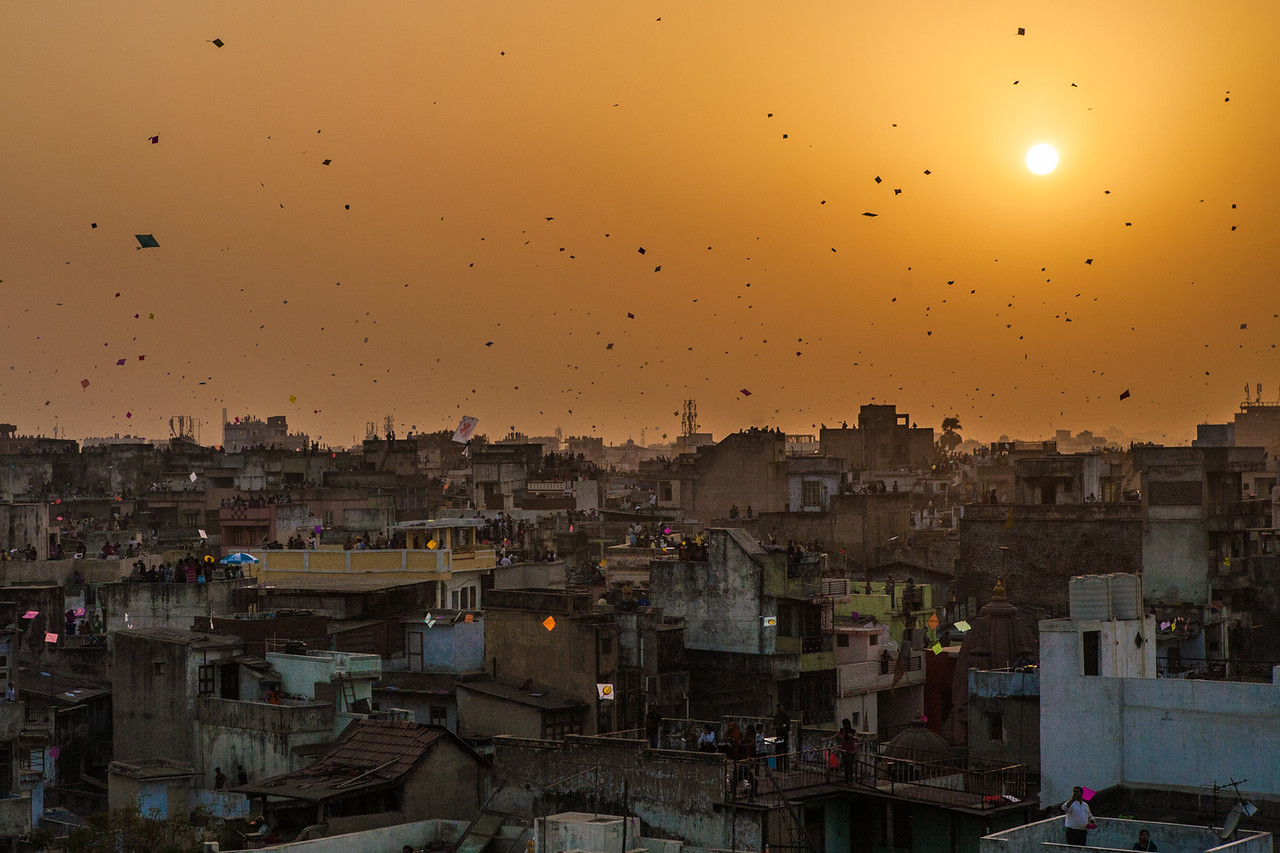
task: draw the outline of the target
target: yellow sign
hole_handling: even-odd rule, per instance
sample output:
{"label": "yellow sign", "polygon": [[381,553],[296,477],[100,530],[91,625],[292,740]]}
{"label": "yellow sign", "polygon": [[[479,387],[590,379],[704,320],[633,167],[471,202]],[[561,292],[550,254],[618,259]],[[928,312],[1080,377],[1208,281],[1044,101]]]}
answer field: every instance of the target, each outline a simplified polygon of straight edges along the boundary
{"label": "yellow sign", "polygon": [[542,622],[545,628],[549,631],[553,630],[556,625],[554,618],[548,615],[547,619]]}
{"label": "yellow sign", "polygon": [[429,549],[435,549],[438,543],[434,539],[428,540],[427,547]]}

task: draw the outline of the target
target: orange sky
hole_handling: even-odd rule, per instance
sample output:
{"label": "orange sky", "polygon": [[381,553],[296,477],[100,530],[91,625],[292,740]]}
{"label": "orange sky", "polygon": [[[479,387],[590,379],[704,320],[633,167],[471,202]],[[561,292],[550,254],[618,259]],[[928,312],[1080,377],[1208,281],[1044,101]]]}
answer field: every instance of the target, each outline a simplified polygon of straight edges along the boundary
{"label": "orange sky", "polygon": [[[1199,422],[1229,420],[1248,381],[1280,396],[1276,130],[1280,104],[1273,46],[1280,10],[1274,2],[1130,4],[738,3],[147,3],[3,4],[0,21],[0,291],[5,300],[0,417],[26,433],[166,435],[170,415],[200,417],[205,443],[218,443],[220,414],[288,415],[291,427],[343,445],[390,412],[400,431],[452,428],[463,413],[480,417],[480,433],[597,433],[612,441],[676,435],[682,399],[696,398],[702,427],[717,434],[753,424],[800,432],[848,420],[867,402],[892,402],[924,427],[956,413],[971,438],[1035,437],[1085,428],[1183,443]],[[1058,147],[1059,169],[1036,177],[1022,163],[1027,147],[1042,140]],[[153,234],[161,247],[138,250],[134,234]]]}

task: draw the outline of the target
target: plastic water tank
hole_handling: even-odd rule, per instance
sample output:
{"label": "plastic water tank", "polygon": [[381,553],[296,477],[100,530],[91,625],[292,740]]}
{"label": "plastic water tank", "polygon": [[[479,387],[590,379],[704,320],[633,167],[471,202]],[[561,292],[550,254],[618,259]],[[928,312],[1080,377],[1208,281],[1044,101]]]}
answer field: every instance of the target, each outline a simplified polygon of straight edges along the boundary
{"label": "plastic water tank", "polygon": [[1069,599],[1070,615],[1073,620],[1105,620],[1111,617],[1110,584],[1107,577],[1102,575],[1072,576],[1069,585]]}
{"label": "plastic water tank", "polygon": [[1110,583],[1110,591],[1111,611],[1114,618],[1120,620],[1132,620],[1140,618],[1142,611],[1142,594],[1141,579],[1139,575],[1116,573],[1108,576]]}
{"label": "plastic water tank", "polygon": [[284,654],[295,655],[307,655],[307,645],[304,641],[290,640],[285,643],[284,650]]}

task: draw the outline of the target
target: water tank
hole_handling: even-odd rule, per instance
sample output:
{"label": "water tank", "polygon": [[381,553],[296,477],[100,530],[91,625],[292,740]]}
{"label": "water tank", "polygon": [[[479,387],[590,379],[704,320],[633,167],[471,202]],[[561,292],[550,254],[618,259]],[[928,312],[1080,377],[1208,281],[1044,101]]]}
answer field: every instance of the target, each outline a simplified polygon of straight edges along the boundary
{"label": "water tank", "polygon": [[300,655],[305,656],[307,653],[307,646],[305,642],[296,640],[290,640],[285,643],[284,650],[284,654],[295,655]]}
{"label": "water tank", "polygon": [[1102,575],[1072,576],[1069,585],[1069,597],[1070,617],[1074,620],[1106,620],[1111,618],[1110,583],[1107,577]]}
{"label": "water tank", "polygon": [[1116,573],[1109,575],[1111,608],[1113,617],[1118,620],[1129,620],[1140,619],[1142,612],[1142,588],[1140,575]]}

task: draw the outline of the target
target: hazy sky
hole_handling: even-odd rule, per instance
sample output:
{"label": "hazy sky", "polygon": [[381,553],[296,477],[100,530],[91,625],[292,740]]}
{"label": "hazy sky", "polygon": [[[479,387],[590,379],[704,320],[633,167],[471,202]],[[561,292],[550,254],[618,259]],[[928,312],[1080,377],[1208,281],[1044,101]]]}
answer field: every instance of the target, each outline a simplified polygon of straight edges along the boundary
{"label": "hazy sky", "polygon": [[[1249,382],[1280,399],[1277,167],[1280,3],[873,3],[643,2],[175,3],[0,4],[0,290],[5,304],[0,417],[27,433],[166,435],[170,415],[201,418],[205,443],[220,442],[219,415],[288,415],[290,426],[339,445],[393,413],[399,431],[452,428],[463,413],[480,417],[479,433],[597,433],[612,441],[676,435],[682,400],[696,398],[702,427],[719,434],[751,424],[800,432],[848,420],[867,402],[892,402],[924,427],[955,413],[970,437],[1041,436],[1067,426],[1186,441],[1197,422],[1229,420]],[[1037,141],[1056,146],[1061,165],[1046,177],[1031,174],[1022,158]],[[158,248],[138,248],[137,234],[154,235]]]}

